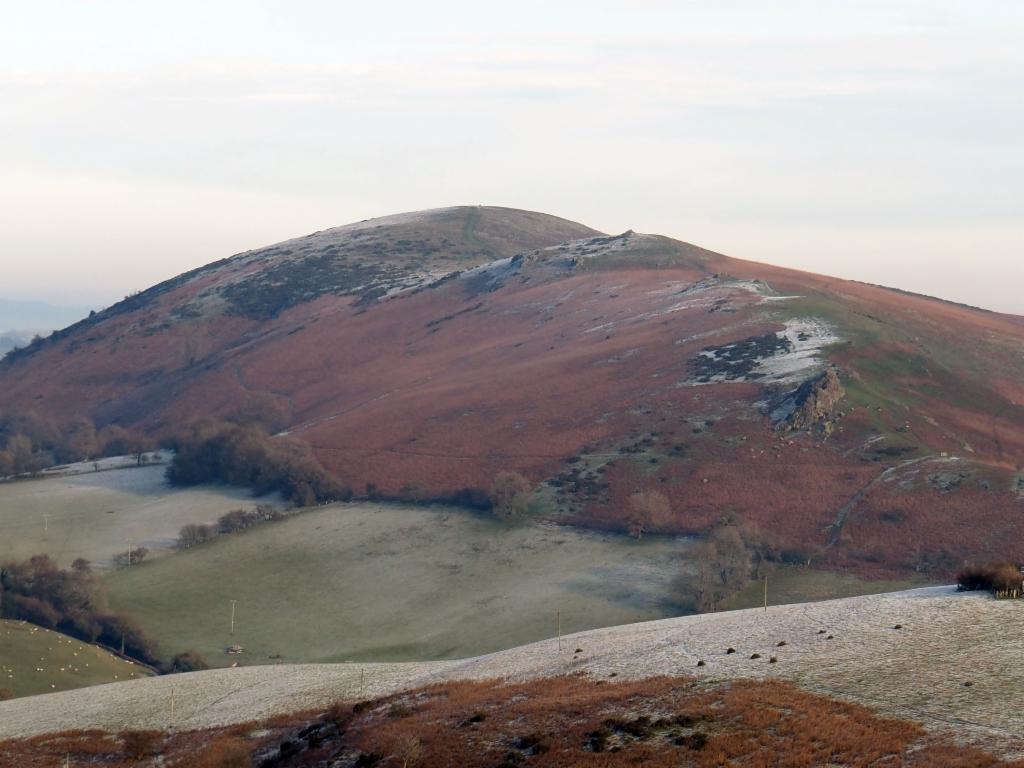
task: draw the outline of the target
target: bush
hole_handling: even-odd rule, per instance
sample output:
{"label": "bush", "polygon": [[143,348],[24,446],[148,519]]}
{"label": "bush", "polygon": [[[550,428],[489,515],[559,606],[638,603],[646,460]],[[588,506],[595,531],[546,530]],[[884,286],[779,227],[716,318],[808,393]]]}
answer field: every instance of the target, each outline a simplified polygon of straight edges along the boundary
{"label": "bush", "polygon": [[98,641],[115,648],[123,647],[125,654],[148,664],[154,663],[156,657],[154,643],[135,620],[125,615],[111,612],[103,586],[84,560],[77,560],[70,570],[61,570],[47,555],[38,555],[21,562],[7,562],[0,566],[0,617],[29,621],[43,627],[56,630],[89,643]]}
{"label": "bush", "polygon": [[980,566],[967,566],[960,570],[957,575],[958,590],[966,591],[986,590],[996,592],[1020,592],[1022,588],[1022,577],[1020,569],[1017,565],[1004,561],[999,561]]}
{"label": "bush", "polygon": [[164,738],[162,732],[150,730],[138,730],[136,731],[127,731],[121,734],[121,738],[126,756],[133,760],[140,761],[158,754]]}
{"label": "bush", "polygon": [[117,554],[113,556],[112,561],[114,567],[120,569],[139,564],[145,559],[148,554],[148,548],[144,547],[138,547]]}
{"label": "bush", "polygon": [[196,524],[188,524],[180,529],[177,545],[179,549],[186,549],[204,543],[217,535],[216,529],[210,525]]}
{"label": "bush", "polygon": [[10,700],[15,698],[15,694],[10,688],[0,687],[0,702]]}
{"label": "bush", "polygon": [[169,673],[183,673],[210,669],[209,665],[203,656],[198,651],[190,650],[175,655],[165,669]]}
{"label": "bush", "polygon": [[494,508],[491,496],[486,489],[475,487],[467,487],[457,491],[452,495],[451,502],[455,505],[482,511],[490,511]]}
{"label": "bush", "polygon": [[639,540],[646,531],[670,525],[673,517],[670,502],[666,495],[658,491],[641,491],[630,496],[628,503],[628,527],[630,535]]}
{"label": "bush", "polygon": [[496,476],[490,493],[494,514],[504,520],[511,520],[521,517],[526,514],[533,487],[529,480],[519,473],[511,472],[500,472]]}
{"label": "bush", "polygon": [[216,527],[216,532],[222,534],[231,533],[249,528],[260,523],[276,520],[282,517],[282,513],[274,506],[261,504],[252,510],[237,509],[229,512],[219,518]]}
{"label": "bush", "polygon": [[167,479],[173,485],[184,486],[215,482],[250,488],[259,495],[278,492],[299,506],[351,498],[351,491],[343,486],[317,461],[308,445],[297,441],[271,437],[259,426],[242,426],[226,422],[204,421],[194,425],[171,441],[176,453],[167,470]]}
{"label": "bush", "polygon": [[218,739],[208,746],[192,764],[193,768],[249,768],[252,764],[250,747],[244,742],[236,737],[226,736]]}

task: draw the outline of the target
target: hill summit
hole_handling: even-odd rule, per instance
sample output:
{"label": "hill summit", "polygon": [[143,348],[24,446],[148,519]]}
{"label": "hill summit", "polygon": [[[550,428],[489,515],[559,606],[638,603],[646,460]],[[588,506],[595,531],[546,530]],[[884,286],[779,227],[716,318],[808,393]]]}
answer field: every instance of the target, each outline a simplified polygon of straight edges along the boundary
{"label": "hill summit", "polygon": [[0,411],[42,413],[65,425],[81,415],[166,436],[198,416],[225,418],[245,407],[273,408],[281,431],[310,444],[320,460],[357,493],[423,500],[489,486],[500,472],[518,471],[535,484],[535,507],[548,517],[605,529],[627,530],[637,494],[658,493],[668,506],[647,528],[659,532],[701,533],[729,518],[772,534],[782,558],[865,572],[949,571],[967,558],[1024,557],[1024,325],[1020,319],[894,290],[734,259],[665,237],[632,232],[610,235],[542,213],[487,207],[457,207],[372,219],[229,257],[143,291],[11,356],[0,367]]}

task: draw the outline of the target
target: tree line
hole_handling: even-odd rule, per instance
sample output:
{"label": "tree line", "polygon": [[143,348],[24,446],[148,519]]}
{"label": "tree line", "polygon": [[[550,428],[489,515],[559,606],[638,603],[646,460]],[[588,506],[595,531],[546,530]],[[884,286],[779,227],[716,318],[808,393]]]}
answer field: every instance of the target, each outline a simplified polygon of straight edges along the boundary
{"label": "tree line", "polygon": [[141,464],[146,453],[156,449],[155,441],[116,425],[108,425],[99,430],[89,417],[79,417],[62,430],[48,417],[30,411],[16,414],[0,414],[0,477],[31,475],[53,466],[96,459],[110,456],[133,455]]}
{"label": "tree line", "polygon": [[37,555],[23,561],[11,561],[0,564],[0,617],[25,621],[60,632],[88,643],[100,643],[112,648],[122,648],[125,655],[149,665],[159,663],[155,643],[136,620],[125,614],[113,611],[109,605],[105,589],[87,561],[76,559],[70,569],[62,569],[47,555]]}
{"label": "tree line", "polygon": [[125,656],[165,673],[185,672],[209,668],[204,658],[195,651],[186,651],[175,655],[167,662],[160,662],[156,643],[134,617],[111,609],[104,586],[87,561],[80,558],[75,560],[69,569],[62,569],[47,555],[37,555],[22,561],[10,561],[0,564],[0,618],[24,621],[62,633],[88,643],[96,643],[121,652]]}
{"label": "tree line", "polygon": [[278,492],[298,506],[306,506],[351,498],[352,492],[323,467],[306,443],[286,438],[272,438],[262,426],[209,419],[194,423],[169,441],[169,446],[176,452],[167,469],[167,479],[172,485],[187,486],[208,483],[221,483],[248,488],[258,495]]}

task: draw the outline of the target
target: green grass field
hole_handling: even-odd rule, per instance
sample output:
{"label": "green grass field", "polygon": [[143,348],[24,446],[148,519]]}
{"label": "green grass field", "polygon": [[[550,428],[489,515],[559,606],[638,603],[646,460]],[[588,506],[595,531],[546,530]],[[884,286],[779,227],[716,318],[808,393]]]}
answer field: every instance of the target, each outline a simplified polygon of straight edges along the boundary
{"label": "green grass field", "polygon": [[[769,605],[792,604],[898,591],[930,585],[935,582],[908,579],[886,580],[866,580],[850,575],[792,566],[779,566],[768,571],[768,595]],[[764,600],[764,584],[760,581],[753,581],[742,590],[722,602],[719,610],[731,610],[763,606]]]}
{"label": "green grass field", "polygon": [[9,689],[18,697],[73,689],[93,685],[126,680],[149,675],[147,670],[124,660],[98,647],[25,622],[0,620],[0,688]]}
{"label": "green grass field", "polygon": [[[107,579],[113,605],[136,615],[158,640],[165,655],[196,648],[214,665],[312,661],[375,660],[383,661],[453,658],[487,652],[555,636],[560,612],[562,632],[661,618],[673,611],[665,601],[687,543],[669,538],[635,540],[546,525],[504,526],[496,522],[449,509],[350,504],[313,510],[131,569],[110,573]],[[243,645],[244,656],[225,655],[226,645]],[[231,600],[237,600],[235,634],[230,634]]]}
{"label": "green grass field", "polygon": [[180,528],[186,524],[211,522],[227,511],[257,503],[247,491],[223,487],[172,488],[164,482],[164,466],[148,466],[69,476],[0,483],[0,560],[19,559],[42,553],[49,554],[65,566],[80,556],[102,566],[115,554],[127,550],[129,540],[134,547],[145,546],[151,549],[150,556],[159,555],[158,549],[172,546]]}

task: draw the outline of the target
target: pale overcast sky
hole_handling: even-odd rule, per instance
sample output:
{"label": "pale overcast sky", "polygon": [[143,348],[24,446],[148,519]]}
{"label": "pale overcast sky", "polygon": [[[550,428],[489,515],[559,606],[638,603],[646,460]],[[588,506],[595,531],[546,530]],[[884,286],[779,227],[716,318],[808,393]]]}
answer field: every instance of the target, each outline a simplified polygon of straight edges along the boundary
{"label": "pale overcast sky", "polygon": [[492,204],[543,210],[611,232],[633,229],[675,236],[735,256],[902,287],[1024,315],[1024,4],[1016,0],[699,0],[430,2],[34,0],[3,3],[0,48],[0,296],[99,305],[203,263],[278,240],[376,215],[456,204]]}

